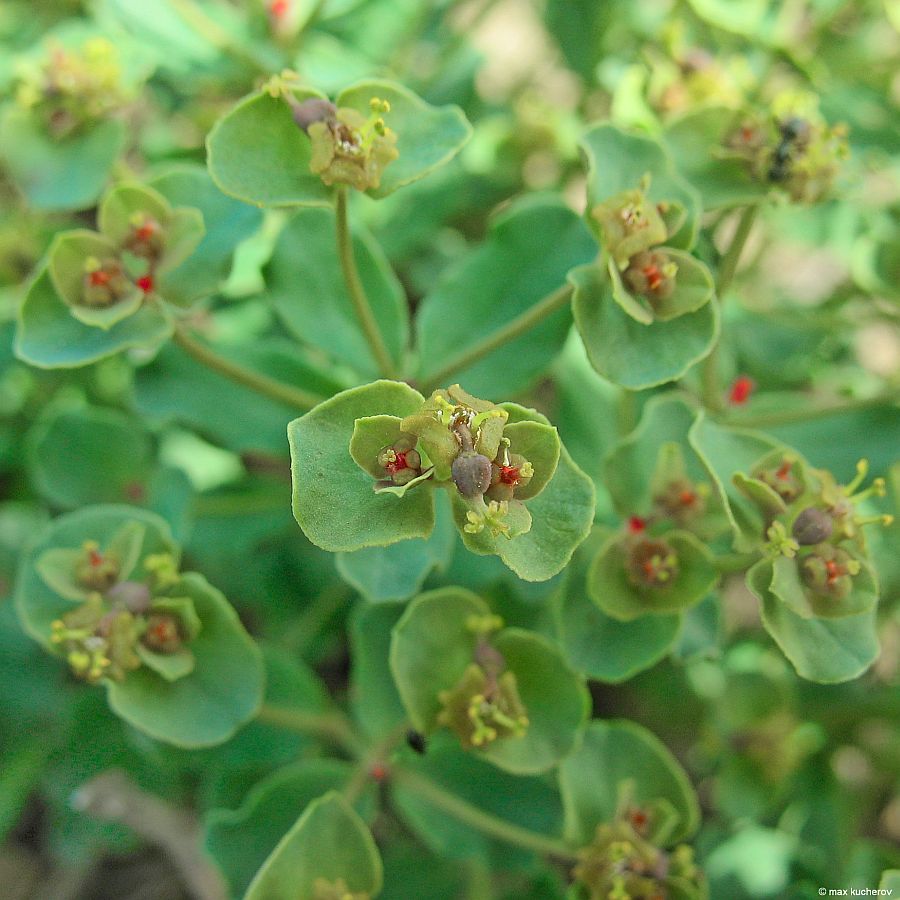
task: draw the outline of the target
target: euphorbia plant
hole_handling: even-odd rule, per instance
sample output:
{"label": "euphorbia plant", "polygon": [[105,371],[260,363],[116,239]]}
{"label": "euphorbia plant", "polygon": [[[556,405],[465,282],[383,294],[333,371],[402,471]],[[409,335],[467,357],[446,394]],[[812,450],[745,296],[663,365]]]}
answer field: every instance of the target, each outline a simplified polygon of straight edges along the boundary
{"label": "euphorbia plant", "polygon": [[[618,3],[600,11],[549,0],[542,21],[562,54],[511,96],[489,82],[441,3],[408,15],[383,1],[233,4],[173,0],[149,12],[128,3],[100,4],[97,19],[61,23],[0,82],[9,97],[0,113],[0,200],[22,217],[18,226],[0,209],[0,273],[16,282],[0,386],[0,587],[14,599],[0,610],[4,791],[0,828],[47,806],[40,843],[77,859],[101,840],[89,816],[108,817],[165,850],[197,897],[261,900],[360,900],[371,897],[544,897],[570,900],[806,897],[811,885],[876,884],[898,832],[886,788],[895,777],[893,696],[897,626],[897,377],[882,360],[852,357],[850,339],[891,341],[896,210],[870,186],[889,182],[886,74],[876,65],[859,87],[836,71],[848,24],[834,4],[811,4],[793,33],[792,15],[726,17],[716,4],[692,0],[679,27],[624,27],[650,11]],[[852,795],[858,814],[843,828],[832,827]],[[812,233],[839,263],[805,244]],[[732,51],[715,54],[724,28]],[[110,851],[129,847],[103,831]],[[810,52],[792,49],[801,29]]]}

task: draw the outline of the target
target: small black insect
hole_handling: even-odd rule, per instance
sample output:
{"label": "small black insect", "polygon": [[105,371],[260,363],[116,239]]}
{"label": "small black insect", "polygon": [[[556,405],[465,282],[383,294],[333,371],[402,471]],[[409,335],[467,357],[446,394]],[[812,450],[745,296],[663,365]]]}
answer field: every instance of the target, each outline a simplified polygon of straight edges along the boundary
{"label": "small black insect", "polygon": [[779,123],[781,138],[773,153],[772,163],[768,172],[769,181],[776,182],[782,182],[789,176],[791,159],[797,151],[802,149],[808,139],[809,125],[804,119],[797,117],[792,117]]}
{"label": "small black insect", "polygon": [[406,734],[406,740],[409,746],[416,752],[420,754],[425,754],[427,747],[427,741],[425,736],[416,730],[410,729]]}

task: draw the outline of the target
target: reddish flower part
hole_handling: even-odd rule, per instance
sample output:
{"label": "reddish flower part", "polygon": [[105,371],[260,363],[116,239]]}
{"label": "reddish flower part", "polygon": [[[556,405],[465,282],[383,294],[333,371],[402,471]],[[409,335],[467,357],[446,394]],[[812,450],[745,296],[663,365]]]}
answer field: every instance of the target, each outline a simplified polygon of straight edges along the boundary
{"label": "reddish flower part", "polygon": [[374,781],[380,783],[384,782],[390,775],[389,769],[384,763],[374,763],[368,772]]}
{"label": "reddish flower part", "polygon": [[755,390],[756,386],[755,382],[748,375],[740,375],[733,382],[729,390],[729,402],[733,405],[743,405],[749,400]]}
{"label": "reddish flower part", "polygon": [[154,280],[152,276],[148,274],[138,278],[136,281],[137,286],[146,294],[150,293],[154,288]]}
{"label": "reddish flower part", "polygon": [[97,568],[103,564],[104,560],[103,554],[93,548],[88,551],[88,560],[90,567]]}
{"label": "reddish flower part", "polygon": [[290,9],[290,0],[272,0],[272,1],[269,7],[270,14],[276,19],[282,19],[287,15]]}
{"label": "reddish flower part", "polygon": [[97,269],[97,270],[90,272],[88,278],[90,284],[95,287],[104,286],[108,284],[110,280],[110,274],[102,269]]}
{"label": "reddish flower part", "polygon": [[504,484],[513,486],[518,484],[520,473],[520,466],[500,466],[499,473],[500,481]]}
{"label": "reddish flower part", "polygon": [[662,284],[664,276],[660,269],[654,262],[643,267],[642,271],[647,280],[648,287],[652,291],[658,291]]}
{"label": "reddish flower part", "polygon": [[628,521],[628,531],[632,534],[639,534],[645,531],[647,524],[646,520],[638,516],[631,516]]}
{"label": "reddish flower part", "polygon": [[391,474],[395,474],[400,471],[407,468],[406,452],[402,451],[396,451],[393,459],[386,462],[384,468]]}

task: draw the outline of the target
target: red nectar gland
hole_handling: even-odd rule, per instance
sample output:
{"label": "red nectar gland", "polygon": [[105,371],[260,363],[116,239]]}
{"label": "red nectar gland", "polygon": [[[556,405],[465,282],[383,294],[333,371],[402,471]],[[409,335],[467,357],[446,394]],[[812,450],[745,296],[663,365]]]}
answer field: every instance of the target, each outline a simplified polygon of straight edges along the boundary
{"label": "red nectar gland", "polygon": [[88,279],[91,286],[99,287],[106,286],[109,282],[110,278],[110,274],[102,269],[97,269],[89,273]]}
{"label": "red nectar gland", "polygon": [[393,475],[402,470],[407,468],[406,451],[394,451],[394,459],[385,463],[385,467],[386,471]]}
{"label": "red nectar gland", "polygon": [[743,405],[750,399],[756,387],[755,382],[749,376],[743,375],[739,375],[732,384],[729,393],[729,402],[733,405]]}
{"label": "red nectar gland", "polygon": [[631,516],[628,521],[628,531],[632,534],[639,534],[645,531],[647,523],[645,519],[637,516]]}
{"label": "red nectar gland", "polygon": [[501,483],[512,486],[518,485],[520,474],[520,467],[514,466],[500,466],[499,471],[499,478]]}
{"label": "red nectar gland", "polygon": [[153,291],[154,287],[154,280],[152,276],[148,274],[138,278],[136,281],[137,286],[140,288],[145,295]]}

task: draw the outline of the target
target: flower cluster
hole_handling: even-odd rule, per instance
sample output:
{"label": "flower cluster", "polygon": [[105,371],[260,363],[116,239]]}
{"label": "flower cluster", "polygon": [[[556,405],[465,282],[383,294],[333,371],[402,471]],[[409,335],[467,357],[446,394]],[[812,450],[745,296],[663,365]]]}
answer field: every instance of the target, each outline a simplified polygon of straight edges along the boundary
{"label": "flower cluster", "polygon": [[593,900],[658,900],[669,897],[701,899],[707,897],[707,889],[701,872],[695,864],[691,847],[681,844],[669,852],[661,849],[644,836],[647,825],[645,817],[636,811],[611,823],[598,825],[593,842],[579,852],[579,861],[573,873],[583,891],[581,895]]}
{"label": "flower cluster", "polygon": [[786,95],[777,99],[769,113],[749,112],[742,117],[736,127],[727,134],[724,141],[723,156],[741,158],[756,181],[781,187],[794,202],[814,203],[828,194],[842,162],[848,154],[845,125],[829,126],[817,111],[817,100],[808,96]]}
{"label": "flower cluster", "polygon": [[282,94],[292,106],[294,121],[309,137],[311,144],[310,171],[320,176],[325,185],[346,184],[362,192],[380,186],[383,170],[399,156],[396,133],[386,125],[384,116],[390,112],[390,102],[376,97],[371,98],[369,117],[365,116],[356,109],[336,106],[328,101],[314,98],[300,103],[289,90]]}
{"label": "flower cluster", "polygon": [[66,659],[74,675],[91,683],[104,680],[123,681],[129,672],[146,665],[168,680],[174,680],[188,674],[193,669],[194,657],[188,645],[202,629],[191,598],[178,595],[179,578],[176,559],[167,553],[142,555],[145,527],[137,523],[128,523],[120,528],[102,549],[97,541],[85,540],[79,548],[54,548],[46,551],[37,561],[37,570],[44,583],[59,596],[79,605],[51,623],[50,641]]}
{"label": "flower cluster", "polygon": [[702,264],[688,253],[667,245],[686,222],[686,210],[679,202],[654,202],[649,197],[651,178],[648,173],[637,188],[625,191],[596,205],[590,210],[589,219],[599,233],[599,238],[607,259],[615,297],[628,314],[647,325],[654,320],[666,321],[696,310],[710,300],[713,292],[711,279]]}
{"label": "flower cluster", "polygon": [[[458,385],[434,392],[417,411],[401,419],[384,415],[357,420],[350,451],[360,466],[376,477],[375,490],[400,494],[425,483],[450,489],[459,513],[458,520],[465,534],[512,538],[531,529],[531,518],[524,501],[537,495],[555,471],[560,451],[555,429],[535,422],[510,423],[508,410],[470,395]],[[373,453],[376,436],[380,434],[385,442]],[[531,460],[518,450],[527,446]]]}
{"label": "flower cluster", "polygon": [[773,567],[772,592],[802,616],[834,618],[864,612],[877,602],[877,583],[869,561],[863,526],[875,522],[890,524],[892,516],[865,513],[859,506],[870,496],[884,496],[884,479],[875,479],[868,489],[859,491],[868,471],[867,463],[860,460],[855,478],[847,485],[839,485],[830,472],[812,467],[796,453],[774,450],[756,463],[748,476],[737,474],[734,483],[748,499],[757,515],[761,537],[765,543],[768,558],[763,562]]}
{"label": "flower cluster", "polygon": [[121,185],[112,190],[103,202],[99,214],[100,232],[79,230],[60,234],[50,251],[49,270],[56,291],[76,319],[85,324],[107,329],[139,310],[147,298],[157,295],[159,276],[176,267],[196,248],[204,233],[203,216],[195,209],[173,209],[163,196],[148,187],[135,185]]}
{"label": "flower cluster", "polygon": [[488,642],[488,634],[503,624],[497,617],[489,616],[484,618],[474,617],[468,624],[470,629],[478,633],[473,662],[468,666],[459,682],[450,690],[440,692],[438,696],[442,709],[437,718],[437,723],[456,733],[465,749],[480,748],[506,737],[523,737],[529,724],[526,710],[520,698],[515,673],[505,669],[506,663],[502,654]]}
{"label": "flower cluster", "polygon": [[62,138],[77,131],[86,125],[121,107],[126,99],[122,85],[122,73],[117,50],[113,44],[104,38],[97,37],[86,41],[80,50],[70,50],[57,43],[50,45],[46,58],[39,62],[22,64],[19,69],[19,82],[16,97],[19,106],[36,112],[53,138]]}

